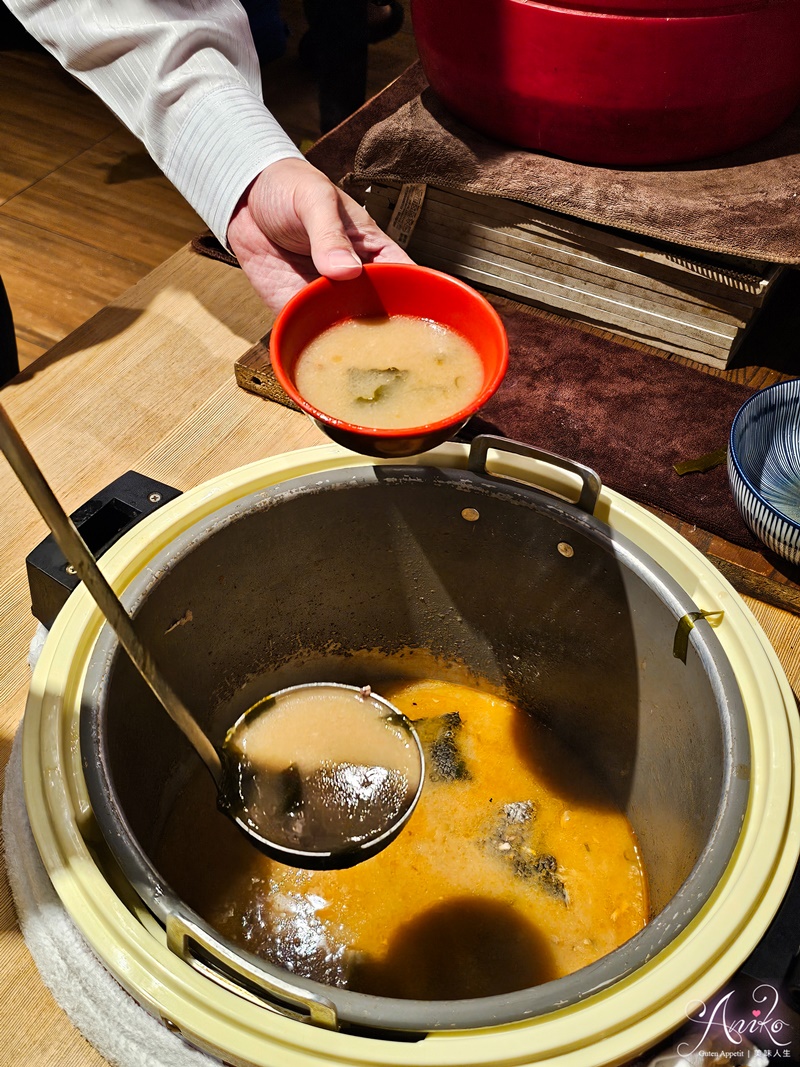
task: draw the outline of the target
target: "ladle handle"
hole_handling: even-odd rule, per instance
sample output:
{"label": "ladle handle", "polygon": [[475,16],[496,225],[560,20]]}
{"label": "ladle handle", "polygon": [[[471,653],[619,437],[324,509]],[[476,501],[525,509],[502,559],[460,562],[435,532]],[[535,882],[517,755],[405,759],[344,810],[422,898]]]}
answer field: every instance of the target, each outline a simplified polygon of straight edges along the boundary
{"label": "ladle handle", "polygon": [[140,640],[130,617],[98,566],[91,552],[72,521],[63,509],[4,408],[0,404],[0,448],[31,499],[51,530],[59,547],[89,591],[135,666],[170,716],[196,750],[219,785],[221,774],[221,760],[216,750],[183,703],[161,674],[150,653]]}

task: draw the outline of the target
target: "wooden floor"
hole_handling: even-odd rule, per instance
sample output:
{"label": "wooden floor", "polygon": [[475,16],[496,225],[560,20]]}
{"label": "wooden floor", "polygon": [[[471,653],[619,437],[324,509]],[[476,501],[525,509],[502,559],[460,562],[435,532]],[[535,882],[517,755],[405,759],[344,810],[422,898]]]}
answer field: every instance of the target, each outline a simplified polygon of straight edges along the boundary
{"label": "wooden floor", "polygon": [[[52,58],[39,50],[0,51],[0,270],[13,308],[21,364],[23,368],[206,227],[154,165],[140,144],[93,95],[68,76]],[[264,67],[264,98],[294,140],[303,150],[319,136],[316,89],[312,78],[296,59],[297,42],[305,27],[298,0],[287,0],[283,13],[291,32],[286,56]],[[407,14],[405,27],[394,37],[370,48],[369,96],[398,76],[417,56]]]}

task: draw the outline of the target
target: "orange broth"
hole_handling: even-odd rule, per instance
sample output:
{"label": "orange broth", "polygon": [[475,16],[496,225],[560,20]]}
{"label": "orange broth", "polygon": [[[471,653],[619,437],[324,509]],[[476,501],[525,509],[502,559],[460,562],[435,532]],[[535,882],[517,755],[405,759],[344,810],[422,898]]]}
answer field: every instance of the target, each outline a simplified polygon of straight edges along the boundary
{"label": "orange broth", "polygon": [[508,992],[564,976],[612,951],[639,931],[648,919],[647,882],[633,830],[594,772],[547,729],[507,701],[464,685],[437,681],[417,681],[382,687],[382,693],[417,724],[426,751],[427,773],[422,797],[405,830],[383,853],[347,871],[303,871],[284,866],[259,855],[215,809],[213,787],[202,770],[179,797],[165,827],[157,857],[158,867],[177,893],[226,937],[292,972],[363,992],[410,999],[456,999]]}

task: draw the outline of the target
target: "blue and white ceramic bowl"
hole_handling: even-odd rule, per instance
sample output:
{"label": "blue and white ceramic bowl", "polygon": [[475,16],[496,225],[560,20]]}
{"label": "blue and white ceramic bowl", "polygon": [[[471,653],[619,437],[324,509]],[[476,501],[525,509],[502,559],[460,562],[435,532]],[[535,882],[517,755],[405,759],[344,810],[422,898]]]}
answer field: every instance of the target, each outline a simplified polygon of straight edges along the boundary
{"label": "blue and white ceramic bowl", "polygon": [[728,475],[734,499],[745,522],[754,535],[770,549],[792,563],[800,565],[800,379],[792,379],[768,387],[756,393],[742,405],[732,424],[728,456]]}

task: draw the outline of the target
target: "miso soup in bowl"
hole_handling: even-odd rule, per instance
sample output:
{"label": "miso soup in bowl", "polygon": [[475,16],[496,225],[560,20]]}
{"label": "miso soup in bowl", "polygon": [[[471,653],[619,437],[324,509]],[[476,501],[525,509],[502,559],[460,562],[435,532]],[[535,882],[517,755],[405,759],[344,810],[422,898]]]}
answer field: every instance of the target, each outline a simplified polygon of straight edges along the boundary
{"label": "miso soup in bowl", "polygon": [[421,453],[452,437],[500,386],[508,364],[508,342],[505,329],[495,309],[477,291],[451,276],[416,264],[366,264],[358,277],[344,282],[318,278],[287,303],[276,320],[270,339],[270,355],[275,374],[286,393],[336,442],[363,454],[392,458]]}

